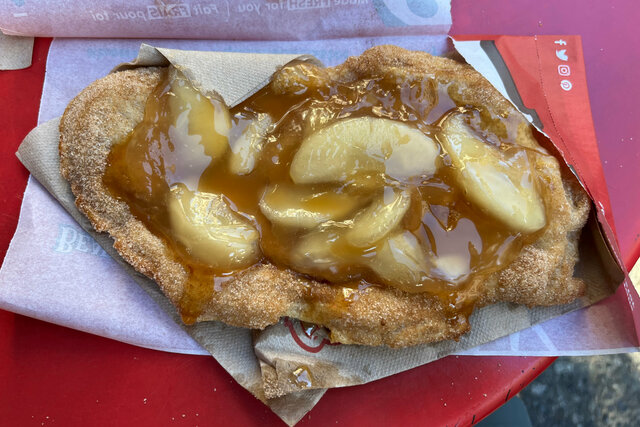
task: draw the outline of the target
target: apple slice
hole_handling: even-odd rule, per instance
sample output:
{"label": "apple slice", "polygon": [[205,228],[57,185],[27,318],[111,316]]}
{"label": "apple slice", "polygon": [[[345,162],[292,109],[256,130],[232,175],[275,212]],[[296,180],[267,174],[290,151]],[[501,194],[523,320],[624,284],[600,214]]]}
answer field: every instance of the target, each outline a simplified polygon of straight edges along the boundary
{"label": "apple slice", "polygon": [[545,207],[535,187],[533,175],[527,154],[523,149],[512,156],[508,156],[498,148],[484,141],[469,124],[464,113],[460,112],[452,114],[444,120],[438,139],[449,156],[455,171],[455,178],[462,189],[468,201],[484,212],[516,232],[531,233],[541,229],[546,224]]}
{"label": "apple slice", "polygon": [[199,144],[204,148],[204,154],[211,157],[208,161],[220,158],[226,151],[229,145],[228,138],[231,127],[231,121],[229,111],[222,100],[205,96],[198,91],[178,70],[171,82],[170,92],[166,94],[168,98],[169,115],[177,118],[169,128],[169,136],[175,147],[176,152],[182,151],[186,149],[195,150],[187,147]]}
{"label": "apple slice", "polygon": [[288,227],[310,229],[330,220],[340,220],[356,210],[366,199],[360,197],[328,190],[315,190],[305,187],[282,185],[277,185],[268,186],[259,203],[260,210],[273,224]]}
{"label": "apple slice", "polygon": [[259,234],[255,227],[229,207],[222,196],[218,194],[188,191],[184,185],[178,185],[173,187],[168,195],[167,206],[171,229],[177,241],[181,243],[193,257],[213,268],[226,270],[246,267],[260,260],[259,239]]}
{"label": "apple slice", "polygon": [[325,230],[321,231],[312,231],[301,238],[292,251],[290,257],[291,264],[297,271],[308,274],[320,276],[328,280],[339,276],[339,271],[349,265],[350,259],[340,255],[334,252],[335,241],[339,238],[339,234],[330,230]]}
{"label": "apple slice", "polygon": [[268,129],[274,123],[269,114],[259,113],[256,118],[250,120],[238,137],[230,139],[231,152],[229,158],[229,168],[232,173],[240,175],[246,175],[252,172],[258,160],[265,143]]}
{"label": "apple slice", "polygon": [[362,117],[350,119],[340,120],[313,133],[304,139],[293,159],[290,169],[290,176],[296,184],[303,184],[333,182],[346,182],[358,175],[378,175],[385,174],[392,179],[403,181],[416,177],[430,176],[436,171],[436,159],[439,154],[439,148],[433,140],[419,130],[404,123],[384,118]]}
{"label": "apple slice", "polygon": [[360,212],[354,217],[353,222],[350,228],[346,233],[345,238],[352,245],[358,247],[369,247],[386,236],[399,225],[409,208],[411,201],[411,197],[409,191],[396,189],[391,187],[385,187],[383,193],[378,197],[365,209]]}
{"label": "apple slice", "polygon": [[415,292],[421,290],[420,285],[427,277],[429,273],[429,265],[425,254],[417,238],[410,231],[403,231],[391,236],[379,246],[375,256],[367,260],[367,264],[378,276],[385,284],[399,288],[408,292]]}
{"label": "apple slice", "polygon": [[470,273],[470,263],[469,256],[455,253],[450,253],[448,254],[444,254],[433,258],[434,272],[440,274],[446,281],[456,281]]}
{"label": "apple slice", "polygon": [[327,86],[330,82],[328,73],[326,69],[318,65],[315,60],[306,60],[286,65],[275,73],[271,82],[271,87],[274,92],[279,95],[300,95],[305,93],[310,90],[316,90],[323,86]]}

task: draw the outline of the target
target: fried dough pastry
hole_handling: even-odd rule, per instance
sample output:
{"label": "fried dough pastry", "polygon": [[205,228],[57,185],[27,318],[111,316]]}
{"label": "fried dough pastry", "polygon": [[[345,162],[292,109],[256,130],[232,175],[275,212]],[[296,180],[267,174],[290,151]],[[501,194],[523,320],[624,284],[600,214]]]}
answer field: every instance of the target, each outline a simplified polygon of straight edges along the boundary
{"label": "fried dough pastry", "polygon": [[[113,147],[124,142],[144,119],[147,101],[172,71],[165,68],[141,68],[113,73],[88,86],[68,105],[60,124],[60,169],[75,195],[77,208],[87,216],[97,231],[110,233],[116,250],[138,271],[155,280],[172,303],[181,310],[187,300],[199,299],[198,309],[189,321],[221,321],[234,326],[261,329],[287,316],[327,327],[333,342],[400,347],[458,338],[470,329],[469,318],[473,308],[504,301],[532,306],[566,304],[585,293],[585,283],[573,277],[579,234],[587,219],[590,201],[571,173],[539,145],[524,117],[470,66],[448,59],[381,45],[336,67],[323,69],[304,63],[287,66],[275,74],[268,89],[273,96],[292,96],[324,86],[357,89],[358,100],[370,106],[363,114],[345,110],[349,103],[332,103],[333,109],[313,109],[307,104],[300,116],[310,126],[296,137],[303,142],[290,166],[293,182],[303,186],[329,179],[336,161],[312,172],[309,166],[322,145],[322,132],[350,132],[359,126],[369,132],[395,125],[386,122],[411,123],[410,130],[398,125],[394,131],[423,146],[398,160],[400,166],[387,163],[385,174],[398,183],[383,200],[402,209],[396,217],[379,214],[382,208],[363,195],[376,179],[354,184],[357,191],[333,204],[356,214],[318,214],[284,215],[275,201],[283,186],[267,190],[260,203],[261,220],[294,228],[353,225],[344,238],[357,247],[376,245],[378,255],[409,244],[416,239],[398,229],[417,229],[408,218],[419,204],[418,222],[427,210],[435,219],[439,211],[419,199],[422,193],[402,175],[410,168],[419,168],[413,175],[430,176],[437,167],[452,171],[448,179],[462,187],[459,205],[469,206],[489,231],[497,224],[511,230],[505,241],[521,243],[510,247],[511,257],[503,263],[495,247],[489,266],[477,274],[455,273],[460,266],[442,256],[432,261],[440,273],[464,278],[423,290],[414,287],[412,271],[386,270],[381,261],[365,262],[348,281],[337,282],[314,265],[308,268],[305,259],[287,264],[262,245],[264,253],[252,261],[259,245],[256,229],[263,233],[266,226],[254,227],[232,212],[225,217],[236,226],[225,237],[225,248],[206,246],[185,231],[178,243],[152,225],[124,198],[116,195],[105,180]],[[522,202],[513,207],[496,202],[512,189],[486,190],[486,159],[475,163],[458,151],[467,144],[467,150],[483,150],[482,144],[503,148],[490,155],[508,155],[509,146],[527,154],[525,166],[532,174],[517,178],[537,187],[540,199],[521,189]],[[198,265],[206,263],[207,254],[234,246],[230,259],[239,266],[221,278],[209,278],[212,286],[200,291],[188,258]],[[414,105],[409,111],[401,107],[384,108],[382,88],[399,86],[399,97]],[[182,198],[190,191],[185,185],[171,187],[172,199],[164,209],[186,209]],[[251,174],[256,158],[247,155],[226,168],[241,175]],[[273,130],[278,119],[260,116],[250,126]],[[379,85],[376,100],[366,100],[371,81]],[[347,153],[341,170],[353,171],[363,162],[350,163]],[[359,231],[355,225],[358,216],[375,218]],[[244,152],[263,149],[256,141],[249,141]],[[481,243],[472,258],[491,249]],[[503,209],[526,210],[520,217]],[[224,116],[220,126],[230,126],[231,118]],[[220,201],[212,196],[205,201],[210,206]],[[225,145],[216,156],[225,156]],[[390,142],[391,150],[402,151]],[[133,177],[127,185],[136,187]],[[510,140],[501,146],[499,140]]]}

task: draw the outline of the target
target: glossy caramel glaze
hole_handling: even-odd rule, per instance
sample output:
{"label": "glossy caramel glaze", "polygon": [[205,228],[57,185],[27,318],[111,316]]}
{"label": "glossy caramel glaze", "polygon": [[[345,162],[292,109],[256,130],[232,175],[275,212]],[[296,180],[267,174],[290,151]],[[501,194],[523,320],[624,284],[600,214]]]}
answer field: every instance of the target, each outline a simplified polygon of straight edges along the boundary
{"label": "glossy caramel glaze", "polygon": [[[514,144],[522,122],[508,117],[493,117],[458,102],[454,86],[442,84],[428,77],[418,80],[391,79],[383,77],[336,83],[324,69],[302,63],[289,65],[275,75],[271,83],[228,112],[220,100],[199,95],[187,80],[173,70],[157,87],[147,101],[144,119],[125,140],[112,148],[103,181],[114,197],[126,202],[134,215],[172,248],[190,275],[179,309],[186,324],[195,321],[204,305],[239,267],[213,267],[197,255],[177,236],[167,209],[173,190],[179,186],[187,191],[222,195],[231,210],[259,233],[259,253],[240,268],[250,268],[257,263],[267,262],[343,286],[344,300],[335,303],[345,305],[372,286],[397,286],[371,269],[371,262],[388,242],[389,234],[364,246],[353,244],[346,236],[354,218],[377,198],[404,191],[408,198],[408,208],[393,233],[410,233],[409,238],[418,242],[428,268],[415,283],[396,287],[409,292],[428,292],[442,298],[453,320],[460,312],[467,316],[473,308],[473,299],[457,300],[458,291],[506,266],[517,256],[524,245],[535,240],[544,229],[529,233],[513,231],[471,202],[455,179],[456,167],[442,145],[442,123],[453,114],[461,114],[483,144],[489,144],[502,153],[506,162],[518,158],[513,167],[534,163],[535,157],[548,155],[541,147],[526,147]],[[384,172],[356,172],[339,181],[296,185],[289,170],[302,141],[337,122],[361,117],[384,118],[403,123],[438,142],[434,173],[405,177],[392,176]],[[298,208],[318,213],[320,219],[339,211],[332,219],[313,226],[284,226],[269,219],[259,207],[262,199],[283,203],[278,191],[293,188],[311,196],[298,199]],[[234,144],[265,114],[269,120],[262,131],[258,157],[249,173],[240,174],[233,170]],[[336,261],[327,266],[295,261],[301,242],[311,234],[325,242]],[[454,273],[444,271],[435,261],[448,255],[455,255],[459,265]],[[532,172],[529,183],[543,196],[547,190],[545,183]],[[547,205],[546,216],[554,214]],[[383,165],[390,170],[388,158]]]}

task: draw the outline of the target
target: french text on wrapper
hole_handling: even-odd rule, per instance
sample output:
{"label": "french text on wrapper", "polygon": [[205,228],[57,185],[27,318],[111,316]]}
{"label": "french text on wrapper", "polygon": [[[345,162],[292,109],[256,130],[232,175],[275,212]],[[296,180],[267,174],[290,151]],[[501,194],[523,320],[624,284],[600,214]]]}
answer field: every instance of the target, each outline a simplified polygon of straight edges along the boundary
{"label": "french text on wrapper", "polygon": [[110,10],[89,10],[90,16],[94,22],[106,22],[127,20],[150,21],[161,19],[168,19],[202,17],[220,17],[227,20],[231,14],[253,14],[262,15],[267,12],[280,11],[294,11],[364,5],[370,4],[370,0],[278,0],[267,2],[247,2],[239,3],[224,1],[192,4],[184,3],[179,3],[155,5],[147,5],[146,9]]}

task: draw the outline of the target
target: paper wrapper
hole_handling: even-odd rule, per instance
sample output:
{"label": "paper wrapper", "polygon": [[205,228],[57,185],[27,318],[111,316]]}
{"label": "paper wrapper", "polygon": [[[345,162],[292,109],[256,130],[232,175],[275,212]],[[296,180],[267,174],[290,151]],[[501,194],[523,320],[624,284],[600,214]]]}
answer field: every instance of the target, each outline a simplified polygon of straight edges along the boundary
{"label": "paper wrapper", "polygon": [[0,0],[0,27],[6,34],[57,37],[140,38],[179,38],[233,40],[303,40],[394,35],[445,34],[451,22],[449,1],[438,0],[412,1],[384,0],[261,0],[243,1],[221,0],[184,0],[168,1],[130,0],[126,2],[111,0],[86,0],[81,2],[68,0]]}
{"label": "paper wrapper", "polygon": [[[18,156],[32,174],[62,205],[87,232],[118,262],[155,301],[203,347],[244,387],[261,400],[266,401],[259,365],[252,346],[252,330],[232,327],[218,322],[209,322],[188,326],[183,325],[175,310],[153,281],[138,273],[121,258],[113,248],[113,242],[109,236],[93,231],[90,222],[75,208],[74,199],[67,182],[59,175],[58,136],[59,119],[53,119],[43,124],[31,132],[19,149]],[[130,65],[122,65],[119,69],[135,66],[158,66],[172,64],[191,78],[197,78],[198,86],[204,91],[216,90],[229,105],[234,105],[266,83],[277,67],[287,63],[301,55],[268,55],[225,53],[206,53],[157,49],[143,45],[138,58]],[[311,390],[297,393],[287,397],[268,401],[269,406],[287,423],[293,424],[312,408],[322,395],[325,390]]]}
{"label": "paper wrapper", "polygon": [[[325,388],[359,384],[381,378],[490,341],[567,312],[592,304],[613,293],[621,280],[619,273],[608,268],[611,264],[610,253],[595,221],[592,217],[581,238],[581,259],[576,268],[576,275],[587,282],[587,295],[569,305],[529,309],[523,306],[502,303],[477,310],[471,318],[472,331],[457,342],[449,341],[403,349],[330,344],[321,328],[305,325],[294,319],[286,319],[260,332],[228,326],[218,322],[207,322],[185,327],[176,312],[154,282],[138,273],[118,256],[113,248],[111,237],[94,232],[88,220],[77,211],[67,182],[60,176],[58,152],[58,119],[52,119],[32,131],[19,148],[18,155],[21,161],[87,232],[95,239],[178,324],[203,347],[244,387],[267,404],[288,424],[296,423],[321,398]],[[294,55],[268,55],[210,52],[179,51],[143,45],[136,60],[115,68],[119,70],[135,67],[174,64],[204,92],[217,91],[229,106],[235,105],[264,85],[276,68],[294,59],[314,61],[313,57]]]}
{"label": "paper wrapper", "polygon": [[34,39],[31,37],[25,37],[9,36],[0,32],[0,70],[15,70],[27,68],[31,65]]}

